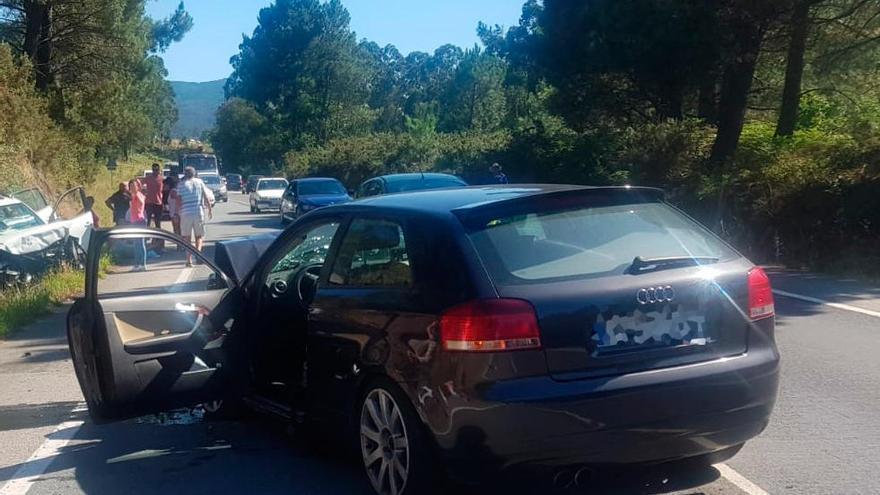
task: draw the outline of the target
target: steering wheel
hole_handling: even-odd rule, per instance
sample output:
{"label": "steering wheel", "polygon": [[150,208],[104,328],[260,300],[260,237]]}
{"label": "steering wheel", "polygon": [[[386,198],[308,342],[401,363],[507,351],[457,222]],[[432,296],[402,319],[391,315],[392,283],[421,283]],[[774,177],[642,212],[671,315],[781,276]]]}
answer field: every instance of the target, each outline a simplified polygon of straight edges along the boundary
{"label": "steering wheel", "polygon": [[323,263],[313,263],[302,266],[292,279],[292,284],[296,291],[297,301],[303,309],[307,309],[311,303],[314,297]]}

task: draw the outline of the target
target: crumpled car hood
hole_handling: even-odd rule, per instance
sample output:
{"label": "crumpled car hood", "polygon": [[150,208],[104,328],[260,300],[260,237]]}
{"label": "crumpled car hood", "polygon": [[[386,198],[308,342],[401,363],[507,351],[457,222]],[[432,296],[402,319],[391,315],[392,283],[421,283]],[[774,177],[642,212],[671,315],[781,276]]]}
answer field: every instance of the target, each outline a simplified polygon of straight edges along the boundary
{"label": "crumpled car hood", "polygon": [[7,232],[0,235],[0,249],[14,255],[22,255],[44,250],[61,240],[65,238],[68,234],[67,228],[63,225],[49,224],[34,227],[27,229]]}

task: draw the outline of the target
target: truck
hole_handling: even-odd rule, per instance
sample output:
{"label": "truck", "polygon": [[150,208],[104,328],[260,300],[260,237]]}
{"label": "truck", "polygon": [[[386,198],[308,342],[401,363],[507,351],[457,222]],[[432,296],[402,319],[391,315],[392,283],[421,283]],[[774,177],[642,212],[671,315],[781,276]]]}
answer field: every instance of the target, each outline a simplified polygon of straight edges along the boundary
{"label": "truck", "polygon": [[216,156],[217,155],[206,153],[184,153],[179,156],[178,161],[181,167],[193,166],[198,175],[211,174],[220,175],[220,162]]}

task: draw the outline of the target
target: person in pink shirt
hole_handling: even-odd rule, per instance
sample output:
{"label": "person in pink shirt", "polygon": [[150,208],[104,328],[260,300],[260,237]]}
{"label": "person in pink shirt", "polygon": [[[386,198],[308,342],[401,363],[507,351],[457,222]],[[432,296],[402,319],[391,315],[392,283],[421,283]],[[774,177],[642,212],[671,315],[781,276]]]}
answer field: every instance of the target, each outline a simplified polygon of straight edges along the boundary
{"label": "person in pink shirt", "polygon": [[145,177],[143,181],[146,187],[145,196],[146,209],[145,207],[147,225],[153,224],[157,228],[161,229],[161,223],[163,211],[163,188],[164,178],[162,174],[161,166],[157,163],[152,163],[152,175]]}
{"label": "person in pink shirt", "polygon": [[[134,225],[146,225],[146,213],[145,215],[146,199],[144,193],[142,192],[140,182],[136,179],[132,179],[129,183],[129,190],[131,197],[131,204],[129,209],[130,223]],[[132,271],[144,271],[146,268],[146,246],[143,238],[134,240],[134,266]]]}

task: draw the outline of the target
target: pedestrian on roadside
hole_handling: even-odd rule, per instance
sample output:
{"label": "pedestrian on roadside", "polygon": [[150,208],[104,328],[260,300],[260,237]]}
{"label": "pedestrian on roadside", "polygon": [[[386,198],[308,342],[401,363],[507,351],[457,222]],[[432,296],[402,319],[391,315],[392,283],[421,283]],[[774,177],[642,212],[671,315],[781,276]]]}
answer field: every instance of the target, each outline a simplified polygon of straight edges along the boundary
{"label": "pedestrian on roadside", "polygon": [[[211,208],[207,187],[202,180],[197,178],[195,169],[188,165],[184,170],[183,180],[178,185],[176,189],[178,198],[177,205],[177,214],[180,220],[181,236],[189,243],[193,235],[195,239],[194,246],[201,253],[205,231],[205,220],[211,218]],[[192,266],[192,253],[187,251],[186,266]]]}
{"label": "pedestrian on roadside", "polygon": [[[179,195],[176,189],[179,182],[178,178],[172,174],[172,175],[165,179],[166,191],[164,198],[166,203],[165,207],[171,217],[173,232],[178,235],[181,235],[180,220],[178,213]],[[178,251],[182,250],[182,246],[178,246]]]}
{"label": "pedestrian on roadside", "polygon": [[152,163],[152,173],[143,180],[146,186],[145,196],[146,198],[146,217],[147,225],[153,224],[157,228],[161,229],[161,225],[163,204],[163,193],[164,179],[162,173],[161,166],[157,163]]}
{"label": "pedestrian on roadside", "polygon": [[[146,186],[145,197],[146,195],[146,222],[147,226],[154,225],[157,229],[162,229],[163,203],[163,195],[164,179],[161,167],[159,163],[152,163],[152,173],[143,180]],[[155,239],[151,248],[159,254],[164,248],[164,242],[160,239]]]}
{"label": "pedestrian on roadside", "polygon": [[508,177],[504,173],[502,168],[499,163],[495,162],[490,166],[489,170],[492,175],[492,179],[494,183],[499,184],[508,184],[509,182]]}
{"label": "pedestrian on roadside", "polygon": [[[146,207],[145,195],[142,191],[139,179],[132,179],[129,183],[129,193],[131,198],[129,210],[129,222],[133,225],[145,226],[146,222],[145,205]],[[133,241],[134,247],[134,254],[133,267],[132,271],[137,272],[146,270],[146,260],[147,256],[144,238],[138,238]]]}
{"label": "pedestrian on roadside", "polygon": [[131,197],[128,187],[124,182],[119,182],[117,191],[105,200],[105,205],[113,212],[113,221],[115,225],[122,225],[126,223],[126,215],[130,207]]}

